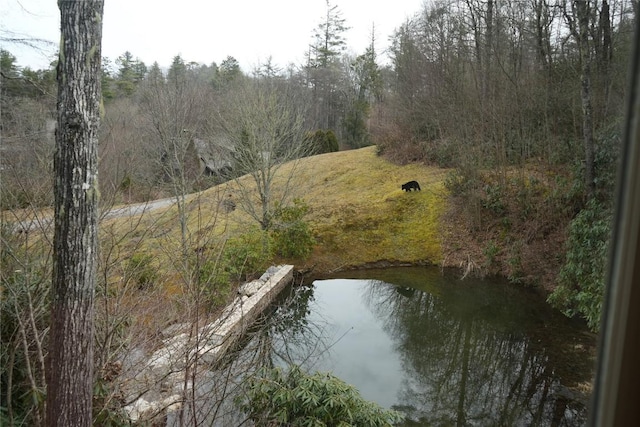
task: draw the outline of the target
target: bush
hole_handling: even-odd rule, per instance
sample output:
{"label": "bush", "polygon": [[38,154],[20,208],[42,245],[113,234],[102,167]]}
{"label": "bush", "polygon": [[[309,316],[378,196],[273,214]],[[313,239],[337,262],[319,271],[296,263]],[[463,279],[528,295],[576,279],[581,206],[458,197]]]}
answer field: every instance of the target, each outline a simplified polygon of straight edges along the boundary
{"label": "bush", "polygon": [[311,150],[311,154],[319,154],[339,151],[339,146],[337,138],[335,134],[332,130],[323,130],[319,129],[308,133],[305,138],[305,142],[310,142],[312,148]]}
{"label": "bush", "polygon": [[387,410],[372,402],[364,400],[356,389],[331,374],[325,373],[305,374],[299,367],[294,365],[286,372],[280,368],[265,369],[249,380],[245,387],[245,394],[240,396],[236,402],[241,410],[245,412],[256,426],[390,426],[402,419],[401,415],[395,411]]}
{"label": "bush", "polygon": [[608,245],[611,233],[612,210],[593,198],[587,205],[576,217],[571,223],[567,245],[566,260],[559,274],[558,286],[548,299],[551,304],[560,309],[568,316],[581,315],[586,319],[590,330],[598,331],[600,321],[604,291],[605,275],[608,256]]}
{"label": "bush", "polygon": [[485,196],[482,201],[482,206],[486,209],[490,210],[494,214],[500,216],[504,215],[506,211],[505,199],[506,195],[505,189],[501,185],[497,184],[487,184],[484,189],[485,191]]}
{"label": "bush", "polygon": [[[580,315],[585,318],[590,329],[595,332],[599,330],[605,286],[605,278],[612,230],[614,195],[620,152],[620,127],[612,126],[601,131],[596,141],[594,165],[596,174],[595,178],[596,190],[594,196],[570,223],[565,262],[559,273],[558,286],[549,298],[549,302],[569,316]],[[584,193],[584,183],[580,181],[573,185]],[[583,176],[581,171],[577,176]]]}
{"label": "bush", "polygon": [[153,264],[153,256],[149,254],[138,253],[134,253],[128,261],[125,270],[126,277],[135,281],[140,289],[145,289],[152,285],[158,278],[158,270]]}
{"label": "bush", "polygon": [[466,165],[457,168],[449,172],[445,178],[444,182],[445,188],[449,191],[452,196],[467,196],[481,192],[481,189],[485,184],[478,168],[472,165]]}
{"label": "bush", "polygon": [[222,255],[221,264],[224,274],[228,279],[242,281],[253,275],[266,269],[271,257],[271,247],[268,236],[260,230],[256,228],[246,233],[228,240],[225,245]]}
{"label": "bush", "polygon": [[310,255],[315,243],[309,224],[303,220],[304,216],[309,212],[309,206],[301,199],[295,199],[292,206],[287,207],[277,206],[273,217],[273,227],[271,231],[272,244],[276,253],[281,256],[287,258],[300,258],[304,259]]}
{"label": "bush", "polygon": [[269,264],[271,257],[270,243],[267,234],[256,227],[250,229],[244,234],[228,239],[222,247],[208,250],[202,257],[192,258],[191,265],[196,274],[197,284],[213,307],[217,307],[225,304],[228,297],[234,288],[232,284],[244,281],[253,276],[262,274]]}
{"label": "bush", "polygon": [[216,258],[206,260],[200,265],[196,265],[197,277],[197,282],[199,287],[203,292],[212,308],[218,307],[224,305],[232,289],[229,271],[225,270],[224,266],[220,265],[219,260]]}

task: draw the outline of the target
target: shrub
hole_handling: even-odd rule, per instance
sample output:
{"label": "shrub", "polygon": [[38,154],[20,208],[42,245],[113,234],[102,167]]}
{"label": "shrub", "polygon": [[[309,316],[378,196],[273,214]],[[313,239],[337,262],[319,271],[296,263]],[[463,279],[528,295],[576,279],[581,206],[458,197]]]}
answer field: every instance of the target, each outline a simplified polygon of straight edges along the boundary
{"label": "shrub", "polygon": [[222,247],[211,249],[196,258],[192,258],[191,263],[199,289],[203,292],[212,307],[217,307],[226,303],[228,297],[234,288],[232,284],[244,281],[251,277],[262,273],[267,267],[271,258],[271,253],[268,235],[257,227],[253,227],[244,234],[228,239]]}
{"label": "shrub", "polygon": [[492,267],[496,261],[496,258],[500,251],[499,247],[494,240],[490,240],[487,244],[483,252],[486,258],[486,267]]}
{"label": "shrub", "polygon": [[138,253],[134,253],[128,261],[125,270],[125,275],[128,279],[132,279],[137,283],[139,288],[142,289],[146,288],[153,284],[158,278],[158,270],[153,264],[153,256],[149,254]]}
{"label": "shrub", "polygon": [[581,315],[586,319],[590,329],[598,332],[601,313],[605,279],[605,269],[608,257],[608,242],[610,241],[612,214],[611,209],[593,199],[587,205],[576,217],[570,225],[565,262],[559,274],[558,286],[548,299],[551,304],[560,309],[568,316]]}
{"label": "shrub", "polygon": [[248,232],[236,237],[229,239],[225,244],[222,255],[221,264],[224,274],[228,279],[242,281],[255,274],[264,270],[267,266],[271,257],[271,246],[269,240],[269,236],[259,229],[255,228]]}
{"label": "shrub", "polygon": [[506,210],[505,199],[505,190],[501,185],[497,184],[487,184],[484,188],[486,195],[482,201],[483,207],[489,210],[496,215],[500,216],[505,214]]}
{"label": "shrub", "polygon": [[286,372],[280,368],[264,369],[249,380],[245,387],[245,393],[238,398],[236,402],[241,410],[245,412],[256,426],[390,426],[402,419],[401,415],[395,411],[387,410],[372,402],[364,400],[356,389],[331,374],[325,373],[305,374],[299,367],[294,365]]}
{"label": "shrub", "polygon": [[303,219],[309,210],[309,206],[301,199],[295,199],[292,206],[276,206],[273,220],[274,226],[271,231],[272,243],[274,247],[274,251],[279,255],[286,258],[305,258],[309,256],[315,243],[309,224]]}
{"label": "shrub", "polygon": [[216,256],[216,258],[206,260],[196,267],[197,275],[197,282],[199,287],[203,292],[212,308],[218,307],[224,304],[232,288],[229,272],[222,266]]}
{"label": "shrub", "polygon": [[445,188],[454,196],[468,196],[469,194],[478,193],[485,183],[477,167],[470,165],[464,165],[466,166],[456,168],[448,173],[444,181]]}
{"label": "shrub", "polygon": [[[614,195],[620,152],[620,127],[612,126],[601,131],[596,140],[595,155],[595,177],[596,191],[594,196],[570,223],[565,260],[558,277],[558,286],[548,299],[550,303],[560,309],[568,316],[580,315],[585,318],[590,329],[596,333],[599,329],[605,285],[605,278],[612,230]],[[579,181],[575,185],[580,191],[584,191],[583,182]]]}
{"label": "shrub", "polygon": [[306,142],[310,142],[312,154],[319,154],[339,151],[339,146],[337,138],[335,134],[332,130],[323,130],[319,129],[313,132],[309,132],[306,136],[305,139]]}

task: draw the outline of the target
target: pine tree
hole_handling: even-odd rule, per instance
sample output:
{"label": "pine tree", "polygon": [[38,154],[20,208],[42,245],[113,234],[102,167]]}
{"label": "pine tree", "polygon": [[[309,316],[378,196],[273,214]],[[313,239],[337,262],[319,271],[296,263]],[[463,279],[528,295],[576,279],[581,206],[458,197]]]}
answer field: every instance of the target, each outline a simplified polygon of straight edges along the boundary
{"label": "pine tree", "polygon": [[342,124],[344,132],[345,143],[354,148],[365,146],[370,144],[370,137],[367,128],[367,121],[370,113],[371,103],[374,99],[379,98],[381,93],[382,82],[380,70],[376,62],[375,43],[375,39],[372,34],[371,44],[364,53],[356,58],[350,65],[352,76],[352,92],[348,102],[345,117]]}
{"label": "pine tree", "polygon": [[350,28],[345,25],[346,20],[342,18],[342,14],[337,5],[332,6],[328,0],[327,1],[327,8],[326,15],[323,22],[317,26],[314,36],[316,41],[312,46],[312,56],[310,66],[316,68],[327,68],[339,61],[341,54],[346,50],[346,41],[343,34]]}
{"label": "pine tree", "polygon": [[315,111],[315,117],[317,127],[337,131],[341,107],[341,100],[336,92],[340,81],[342,55],[346,49],[346,41],[343,34],[349,29],[345,24],[345,20],[337,6],[333,6],[327,1],[327,8],[325,17],[314,33],[314,42],[310,50],[307,67],[309,85],[313,88]]}
{"label": "pine tree", "polygon": [[181,86],[185,83],[187,75],[187,67],[184,61],[180,55],[174,56],[174,58],[170,67],[168,71],[167,78],[167,82],[173,87],[177,88]]}
{"label": "pine tree", "polygon": [[226,85],[230,83],[235,80],[242,75],[239,63],[234,57],[228,56],[220,65],[218,74],[222,84]]}

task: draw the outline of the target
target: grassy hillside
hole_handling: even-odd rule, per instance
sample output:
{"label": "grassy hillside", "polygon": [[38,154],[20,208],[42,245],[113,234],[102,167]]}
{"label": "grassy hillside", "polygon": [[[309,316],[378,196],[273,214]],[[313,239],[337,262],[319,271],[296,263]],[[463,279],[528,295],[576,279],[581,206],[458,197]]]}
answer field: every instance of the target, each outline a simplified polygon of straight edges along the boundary
{"label": "grassy hillside", "polygon": [[[283,165],[275,184],[281,184],[295,167],[290,198],[301,197],[310,208],[306,217],[317,245],[308,259],[272,259],[270,263],[292,263],[299,269],[310,269],[313,276],[323,276],[339,270],[367,266],[430,264],[471,269],[473,274],[498,274],[523,283],[554,284],[562,253],[566,220],[557,215],[565,199],[562,191],[552,191],[557,185],[548,172],[538,172],[536,180],[524,175],[527,191],[523,193],[521,185],[509,185],[509,178],[499,187],[488,177],[479,190],[475,204],[478,217],[467,217],[469,203],[448,193],[444,184],[452,171],[415,164],[400,166],[378,156],[375,147],[319,155]],[[223,307],[235,294],[231,273],[220,273],[219,267],[230,262],[245,263],[247,252],[228,251],[240,240],[239,248],[260,251],[261,243],[258,223],[240,207],[239,188],[237,182],[230,182],[186,197],[184,224],[176,204],[133,216],[107,219],[101,222],[100,251],[99,308],[107,317],[133,325],[132,334],[148,337],[180,319],[197,315],[196,305],[206,306],[208,315]],[[15,237],[22,240],[27,252],[39,247],[44,260],[48,259],[48,239],[37,239],[35,230]],[[419,192],[403,192],[400,185],[416,179],[423,189]],[[224,210],[224,200],[235,199],[239,208],[232,211]],[[500,199],[491,199],[491,188],[501,188]],[[243,188],[252,185],[251,176],[240,179]],[[260,263],[251,272],[262,272]]]}
{"label": "grassy hillside", "polygon": [[[292,184],[291,197],[302,197],[311,209],[306,219],[311,225],[317,244],[311,257],[306,260],[275,260],[279,262],[290,262],[301,268],[313,267],[315,273],[320,274],[373,263],[390,264],[425,263],[439,264],[443,257],[439,235],[440,217],[445,207],[444,170],[417,165],[397,166],[377,156],[375,146],[361,149],[318,155],[285,165],[279,172],[279,177],[289,176],[290,168],[296,168]],[[258,224],[239,208],[227,214],[220,207],[224,199],[230,197],[237,199],[236,183],[230,182],[188,197],[188,220],[186,228],[191,250],[206,247],[214,254],[217,242],[256,228]],[[153,267],[163,270],[174,264],[181,237],[178,210],[175,206],[146,214],[141,218],[134,217],[112,220],[102,228],[111,235],[126,236],[126,251],[132,253],[154,253]],[[410,180],[418,180],[423,191],[407,193],[401,190],[401,184]],[[242,177],[243,185],[249,185],[251,177]]]}
{"label": "grassy hillside", "polygon": [[[445,192],[443,188],[444,170],[416,165],[397,166],[376,155],[375,147],[368,147],[363,149],[324,154],[303,160],[299,166],[300,173],[298,189],[312,209],[308,219],[312,224],[318,245],[307,265],[313,265],[321,273],[373,263],[439,263],[442,259],[442,250],[439,235],[439,219],[445,207]],[[417,180],[423,189],[419,192],[403,192],[400,185],[411,180]]]}
{"label": "grassy hillside", "polygon": [[[417,164],[397,165],[377,155],[375,146],[365,148],[313,156],[283,165],[274,184],[275,197],[286,179],[292,176],[289,199],[302,198],[310,208],[306,217],[317,243],[309,259],[275,259],[273,263],[291,263],[302,269],[312,269],[314,274],[323,275],[340,270],[370,265],[433,264],[461,268],[465,273],[502,275],[516,281],[539,284],[548,291],[554,288],[556,275],[563,257],[563,247],[571,209],[564,194],[566,189],[558,184],[557,171],[520,170],[512,177],[498,179],[489,173],[484,176],[484,183],[470,198],[451,197],[443,184],[452,171]],[[232,181],[186,197],[186,222],[182,228],[177,205],[154,210],[143,215],[102,221],[101,253],[110,255],[107,275],[114,284],[122,282],[132,270],[140,270],[169,292],[180,292],[181,284],[192,280],[184,274],[193,274],[193,265],[182,265],[188,257],[196,262],[214,262],[229,239],[255,231],[259,224],[240,207],[239,185]],[[400,185],[411,180],[417,180],[423,189],[419,192],[403,192]],[[239,207],[231,212],[224,211],[224,199],[235,199]],[[252,177],[245,176],[239,180],[242,188],[252,188]],[[185,247],[187,258],[179,255]]]}

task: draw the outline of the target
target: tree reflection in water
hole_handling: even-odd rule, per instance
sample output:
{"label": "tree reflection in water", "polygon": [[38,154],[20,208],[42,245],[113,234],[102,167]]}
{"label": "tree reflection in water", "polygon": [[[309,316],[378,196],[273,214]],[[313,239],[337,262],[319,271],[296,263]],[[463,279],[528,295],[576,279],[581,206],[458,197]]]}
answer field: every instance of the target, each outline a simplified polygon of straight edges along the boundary
{"label": "tree reflection in water", "polygon": [[[400,269],[368,271],[361,273],[378,279],[359,281],[361,301],[348,303],[355,310],[369,311],[383,325],[380,333],[389,335],[392,348],[403,370],[394,408],[408,414],[407,425],[498,425],[505,426],[528,425],[578,426],[585,424],[587,395],[576,391],[578,385],[591,383],[595,338],[547,306],[541,298],[514,286],[485,282],[460,281],[442,276],[436,269]],[[324,321],[318,305],[311,303],[315,297],[307,292],[300,299],[302,308],[290,308],[293,312],[280,311],[280,322],[271,322],[269,343],[277,363],[306,364],[309,372],[320,353],[333,349]],[[364,363],[373,356],[365,347],[361,354],[335,355],[334,360],[350,357]]]}

